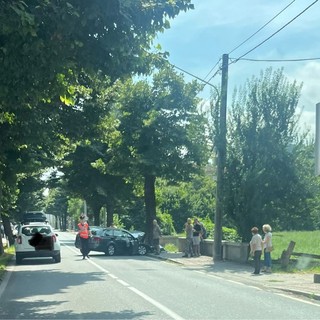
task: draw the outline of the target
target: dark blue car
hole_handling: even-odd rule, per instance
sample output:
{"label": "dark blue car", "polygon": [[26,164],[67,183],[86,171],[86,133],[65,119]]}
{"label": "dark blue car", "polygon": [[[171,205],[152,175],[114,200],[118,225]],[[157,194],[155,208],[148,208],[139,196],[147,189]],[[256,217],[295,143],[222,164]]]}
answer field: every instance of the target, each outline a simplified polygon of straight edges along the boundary
{"label": "dark blue car", "polygon": [[[89,247],[90,251],[104,252],[105,254],[110,256],[117,255],[146,255],[150,250],[149,246],[143,243],[141,237],[139,237],[135,234],[131,234],[129,231],[122,229],[114,228],[92,227],[91,228],[92,237],[89,240]],[[75,246],[79,249],[81,249],[79,235],[76,236]]]}

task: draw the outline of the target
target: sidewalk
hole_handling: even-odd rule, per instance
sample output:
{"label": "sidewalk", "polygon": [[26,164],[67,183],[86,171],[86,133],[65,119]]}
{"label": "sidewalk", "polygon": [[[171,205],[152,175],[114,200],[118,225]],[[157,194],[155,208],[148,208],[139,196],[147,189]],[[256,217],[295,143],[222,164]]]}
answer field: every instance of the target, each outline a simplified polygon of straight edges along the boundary
{"label": "sidewalk", "polygon": [[259,287],[263,289],[268,288],[268,289],[285,291],[295,294],[302,295],[315,300],[320,300],[320,283],[314,283],[314,274],[300,273],[273,273],[269,274],[263,273],[260,275],[252,275],[253,269],[249,264],[243,264],[227,261],[221,261],[214,263],[213,258],[208,256],[202,256],[195,258],[182,258],[183,253],[176,253],[162,252],[159,256],[149,255],[156,258],[170,261],[170,262],[179,264],[186,268],[196,269],[224,278],[249,285]]}

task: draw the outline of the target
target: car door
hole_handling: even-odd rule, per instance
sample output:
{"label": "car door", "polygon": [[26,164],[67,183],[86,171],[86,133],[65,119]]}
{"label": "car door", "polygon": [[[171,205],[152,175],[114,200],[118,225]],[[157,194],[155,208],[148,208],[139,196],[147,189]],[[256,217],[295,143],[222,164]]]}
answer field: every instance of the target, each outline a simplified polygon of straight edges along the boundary
{"label": "car door", "polygon": [[132,250],[132,238],[130,234],[123,230],[118,229],[114,229],[114,234],[117,251],[122,254],[131,254]]}

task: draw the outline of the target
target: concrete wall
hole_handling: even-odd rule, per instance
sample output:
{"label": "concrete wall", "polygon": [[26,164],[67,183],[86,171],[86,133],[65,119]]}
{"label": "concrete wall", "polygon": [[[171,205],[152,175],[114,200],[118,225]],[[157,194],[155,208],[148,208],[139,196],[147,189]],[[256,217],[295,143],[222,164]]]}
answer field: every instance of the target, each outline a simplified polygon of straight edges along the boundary
{"label": "concrete wall", "polygon": [[[246,263],[248,259],[249,249],[249,243],[238,243],[223,241],[222,244],[222,254],[223,260],[227,260],[239,262]],[[185,243],[186,239],[184,237],[168,236],[161,236],[160,243],[164,248],[166,244],[172,244],[177,247],[179,252],[184,252],[185,248]],[[207,239],[201,242],[201,254],[208,256],[213,256],[214,240]]]}

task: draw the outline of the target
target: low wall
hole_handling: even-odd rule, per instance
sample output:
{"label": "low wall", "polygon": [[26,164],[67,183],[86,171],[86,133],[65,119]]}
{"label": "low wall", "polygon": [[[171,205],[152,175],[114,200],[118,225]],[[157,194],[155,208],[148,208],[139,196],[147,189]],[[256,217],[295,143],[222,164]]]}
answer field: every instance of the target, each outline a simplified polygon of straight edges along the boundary
{"label": "low wall", "polygon": [[246,243],[222,242],[222,255],[224,260],[229,260],[238,262],[245,263],[248,261],[249,253],[249,245],[250,244]]}
{"label": "low wall", "polygon": [[[249,253],[249,243],[238,243],[223,241],[222,244],[222,256],[223,260],[235,261],[236,262],[246,263],[248,259]],[[161,236],[160,243],[163,247],[167,244],[172,244],[177,247],[179,252],[184,252],[185,248],[186,239],[184,237],[170,236]],[[208,256],[213,256],[214,245],[214,241],[210,239],[207,239],[201,242],[201,254]]]}

